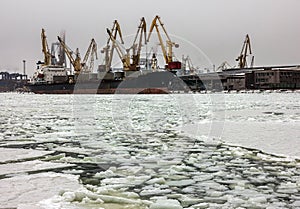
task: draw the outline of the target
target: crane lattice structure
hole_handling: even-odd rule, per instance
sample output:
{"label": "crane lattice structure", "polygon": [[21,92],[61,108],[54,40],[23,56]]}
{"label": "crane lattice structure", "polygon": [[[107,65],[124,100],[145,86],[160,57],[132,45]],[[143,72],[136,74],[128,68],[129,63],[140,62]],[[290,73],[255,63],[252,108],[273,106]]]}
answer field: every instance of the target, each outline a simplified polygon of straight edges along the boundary
{"label": "crane lattice structure", "polygon": [[[254,64],[254,56],[252,54],[250,39],[248,34],[247,33],[245,40],[240,54],[236,60],[237,62],[238,60],[238,67],[241,68],[252,68]],[[248,67],[247,57],[251,57],[250,60],[250,64]]]}

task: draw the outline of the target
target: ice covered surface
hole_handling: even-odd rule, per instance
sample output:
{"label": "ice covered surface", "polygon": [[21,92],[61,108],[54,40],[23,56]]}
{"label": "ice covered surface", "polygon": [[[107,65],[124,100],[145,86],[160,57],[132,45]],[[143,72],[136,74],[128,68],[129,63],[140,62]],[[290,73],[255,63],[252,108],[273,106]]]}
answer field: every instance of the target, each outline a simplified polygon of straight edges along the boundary
{"label": "ice covered surface", "polygon": [[28,172],[32,173],[34,172],[52,170],[62,168],[74,167],[74,165],[70,164],[61,163],[43,162],[38,160],[35,160],[31,161],[14,163],[9,163],[0,165],[0,175],[11,175],[20,173],[24,173]]}
{"label": "ice covered surface", "polygon": [[[264,151],[270,153],[287,156],[300,158],[300,148],[299,150],[300,142],[299,138],[300,136],[300,122],[292,122],[288,123],[280,122],[267,122],[246,121],[242,122],[225,121],[222,134],[219,139],[227,143],[253,148],[259,149]],[[208,136],[210,129],[210,124],[203,124],[199,123],[185,126],[181,130],[189,136],[194,137]]]}
{"label": "ice covered surface", "polygon": [[21,208],[25,209],[37,208],[41,209],[42,207],[39,206],[39,202],[53,196],[58,195],[61,191],[70,190],[74,190],[79,189],[80,185],[78,181],[78,177],[70,175],[53,173],[41,173],[43,174],[21,175],[17,176],[0,180],[0,204],[1,208]]}
{"label": "ice covered surface", "polygon": [[167,200],[161,199],[160,199],[149,207],[151,208],[149,209],[183,209],[183,208],[180,204],[178,200],[166,199]]}
{"label": "ice covered surface", "polygon": [[[4,148],[0,148],[0,163],[5,163],[13,161],[15,162],[21,160],[32,159],[40,157],[53,153],[54,152],[49,151],[45,151],[28,149],[22,149]],[[0,170],[1,172],[1,168]]]}
{"label": "ice covered surface", "polygon": [[[269,153],[293,157],[300,157],[300,151],[298,148],[300,145],[300,94],[296,93],[294,94],[256,94],[244,95],[238,94],[224,95],[224,108],[217,106],[215,111],[211,112],[210,116],[204,120],[196,120],[189,124],[181,125],[178,129],[189,136],[197,138],[198,137],[203,138],[203,137],[219,139],[227,143],[253,148],[259,149]],[[216,127],[222,131],[215,132]]]}
{"label": "ice covered surface", "polygon": [[131,209],[147,209],[152,202],[145,200],[141,200],[137,194],[130,192],[118,192],[115,190],[105,191],[90,185],[86,187],[81,187],[77,189],[73,190],[62,190],[59,195],[56,195],[50,198],[39,201],[39,207],[48,209],[49,208],[53,209],[70,208],[74,209],[83,208],[91,208],[116,209],[128,208]]}
{"label": "ice covered surface", "polygon": [[[56,171],[62,178],[67,172],[79,175],[80,185],[74,189],[63,190],[40,197],[36,193],[39,205],[34,207],[51,208],[138,208],[163,207],[166,202],[173,208],[289,208],[298,207],[300,196],[300,162],[292,158],[279,157],[273,154],[297,155],[299,143],[300,94],[280,94],[180,95],[34,95],[0,94],[2,100],[0,116],[0,146],[20,149],[25,148],[39,159],[33,161],[31,154],[27,157],[20,157],[20,162],[10,161],[15,156],[3,157],[3,168],[11,168],[20,165],[20,170],[13,168],[14,177],[4,176],[0,184],[20,177],[20,182],[48,173],[42,169],[69,162],[76,164],[75,168],[62,168]],[[14,205],[27,207],[29,203],[22,198],[22,194],[16,190],[9,193],[15,197]],[[31,170],[39,174],[22,175],[19,172]],[[58,186],[47,183],[43,184],[49,188]],[[189,125],[201,124],[199,129]],[[48,178],[41,178],[41,182],[48,181]],[[14,102],[17,96],[20,102]],[[207,132],[212,127],[213,132]],[[5,193],[2,198],[7,198]]]}

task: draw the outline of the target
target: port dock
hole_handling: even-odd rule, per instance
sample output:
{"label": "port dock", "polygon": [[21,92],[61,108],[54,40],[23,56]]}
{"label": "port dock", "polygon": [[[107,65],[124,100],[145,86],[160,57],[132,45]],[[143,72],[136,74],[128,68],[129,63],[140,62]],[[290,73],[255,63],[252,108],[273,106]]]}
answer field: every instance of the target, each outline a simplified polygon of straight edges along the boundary
{"label": "port dock", "polygon": [[28,81],[27,75],[18,73],[0,72],[0,92],[6,92],[15,91],[18,89],[22,89],[24,86]]}
{"label": "port dock", "polygon": [[185,75],[180,77],[187,85],[192,91],[203,91],[207,90],[212,91],[229,91],[234,90],[238,91],[243,90],[266,90],[287,89],[291,90],[300,89],[300,65],[294,65],[292,66],[281,66],[259,67],[247,68],[239,69],[235,68],[222,71],[218,72],[206,73],[200,73],[196,75]]}

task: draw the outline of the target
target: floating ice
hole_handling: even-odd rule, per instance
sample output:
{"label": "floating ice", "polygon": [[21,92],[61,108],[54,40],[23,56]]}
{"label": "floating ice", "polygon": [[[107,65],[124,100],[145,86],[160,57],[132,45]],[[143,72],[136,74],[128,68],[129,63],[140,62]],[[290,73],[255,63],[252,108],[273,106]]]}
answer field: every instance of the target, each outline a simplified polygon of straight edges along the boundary
{"label": "floating ice", "polygon": [[298,200],[294,201],[291,205],[291,207],[296,208],[300,208],[300,200]]}
{"label": "floating ice", "polygon": [[141,191],[140,194],[142,196],[146,196],[161,195],[165,195],[170,193],[173,191],[170,189],[163,189],[157,188],[153,188],[151,189],[146,189]]}
{"label": "floating ice", "polygon": [[183,207],[185,207],[196,204],[201,203],[204,201],[202,198],[192,198],[184,196],[185,197],[181,197],[180,200],[181,203]]}
{"label": "floating ice", "polygon": [[172,181],[167,181],[167,185],[171,186],[182,187],[190,185],[192,185],[196,182],[194,180],[190,179],[182,179],[184,180]]}
{"label": "floating ice", "polygon": [[285,183],[284,182],[282,183],[278,186],[277,191],[279,193],[290,194],[294,194],[299,192],[300,188],[297,184],[289,182]]}
{"label": "floating ice", "polygon": [[108,170],[96,173],[95,176],[95,178],[103,179],[105,178],[117,176],[117,175],[113,170],[109,169]]}
{"label": "floating ice", "polygon": [[197,209],[204,209],[209,208],[209,203],[198,203],[200,204],[193,205],[192,208]]}
{"label": "floating ice", "polygon": [[47,199],[59,194],[63,190],[75,190],[81,187],[79,184],[77,176],[69,175],[65,174],[49,173],[44,173],[40,174],[26,175],[21,175],[13,177],[0,180],[0,197],[1,207],[8,208],[16,208],[21,205],[25,208],[33,208],[37,206],[40,201]]}
{"label": "floating ice", "polygon": [[[178,208],[186,207],[193,208],[295,208],[299,205],[300,168],[297,160],[283,156],[271,155],[262,151],[299,156],[299,137],[300,105],[298,96],[277,94],[259,95],[242,95],[234,94],[226,95],[226,104],[216,108],[207,99],[207,95],[135,95],[133,101],[132,96],[94,95],[78,95],[78,101],[74,101],[72,95],[20,95],[20,104],[15,104],[14,95],[6,94],[11,98],[2,100],[6,105],[0,113],[0,129],[4,130],[0,135],[4,139],[0,143],[3,147],[31,148],[27,154],[19,149],[14,149],[6,155],[0,152],[0,166],[3,174],[0,186],[6,180],[22,176],[24,182],[28,180],[22,172],[35,173],[53,169],[58,172],[78,174],[85,185],[78,188],[66,188],[42,198],[39,206],[29,203],[22,199],[11,199],[20,201],[9,206],[22,208],[32,209],[40,206],[49,209],[100,208],[111,209],[132,208],[137,209],[161,206],[165,209],[169,207]],[[43,189],[64,186],[64,182],[44,178],[44,184],[37,191],[43,193]],[[220,126],[224,121],[224,131],[220,137],[212,138],[210,127],[215,122]],[[18,190],[2,195],[3,188],[0,189],[2,202],[13,196],[23,195]],[[189,129],[183,127],[177,128],[189,133],[184,135],[174,128],[186,124]],[[67,168],[63,161],[80,165]],[[220,116],[223,110],[227,114],[223,121]],[[33,186],[29,185],[25,192],[31,193]],[[15,181],[17,185],[22,187],[23,182]],[[195,105],[189,104],[194,97]],[[55,154],[44,150],[56,151]],[[48,162],[35,160],[40,158]],[[12,175],[19,175],[12,178],[7,178]],[[183,101],[177,104],[178,99]],[[264,114],[269,111],[273,114]],[[39,192],[33,194],[39,196]],[[74,184],[79,185],[77,180]]]}
{"label": "floating ice", "polygon": [[166,182],[166,180],[162,177],[158,178],[155,178],[151,179],[146,182],[148,184],[165,184]]}
{"label": "floating ice", "polygon": [[178,200],[169,199],[163,200],[165,199],[158,199],[156,203],[151,204],[150,209],[183,209],[183,208],[180,204]]}
{"label": "floating ice", "polygon": [[105,185],[110,184],[119,184],[131,186],[137,186],[142,184],[146,181],[150,179],[152,177],[146,176],[129,176],[125,178],[107,178],[102,180],[101,183]]}
{"label": "floating ice", "polygon": [[12,163],[4,164],[0,165],[0,175],[4,175],[22,173],[31,172],[44,171],[57,169],[64,168],[72,167],[75,165],[69,164],[59,163],[45,162],[37,160],[32,160],[34,161],[29,161],[17,163]]}
{"label": "floating ice", "polygon": [[21,160],[32,159],[45,156],[46,155],[53,153],[52,151],[43,151],[28,149],[22,149],[4,148],[0,148],[0,163],[15,161],[15,162]]}

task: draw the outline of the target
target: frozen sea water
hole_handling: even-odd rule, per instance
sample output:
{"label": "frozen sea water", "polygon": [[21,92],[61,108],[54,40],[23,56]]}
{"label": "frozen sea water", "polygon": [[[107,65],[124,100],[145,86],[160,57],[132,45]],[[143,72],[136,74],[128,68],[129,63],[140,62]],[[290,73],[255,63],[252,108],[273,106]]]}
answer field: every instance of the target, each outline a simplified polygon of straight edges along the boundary
{"label": "frozen sea water", "polygon": [[1,102],[0,125],[0,208],[180,208],[300,208],[300,131],[300,93],[239,94],[185,94],[163,95],[44,95],[4,93],[0,95]]}

